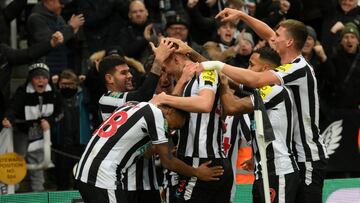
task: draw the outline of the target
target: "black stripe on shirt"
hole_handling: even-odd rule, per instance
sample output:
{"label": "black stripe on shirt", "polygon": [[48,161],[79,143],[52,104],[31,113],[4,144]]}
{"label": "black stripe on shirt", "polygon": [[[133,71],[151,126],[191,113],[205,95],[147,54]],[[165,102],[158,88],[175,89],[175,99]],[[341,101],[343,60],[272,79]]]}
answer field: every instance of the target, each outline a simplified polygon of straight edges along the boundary
{"label": "black stripe on shirt", "polygon": [[[104,159],[115,145],[122,137],[125,133],[129,130],[142,118],[146,111],[149,111],[150,106],[144,106],[144,107],[140,109],[136,112],[122,125],[118,128],[116,133],[107,140],[107,141],[102,147],[98,153],[94,158],[89,170],[88,182],[91,183],[96,183],[97,175],[98,170],[101,164]],[[125,163],[125,165],[130,157],[123,157],[122,162],[123,162],[125,158],[126,158]],[[136,146],[141,147],[137,145],[142,142],[141,141],[140,141],[131,148],[135,151],[137,150],[132,148]],[[148,141],[151,139],[148,137],[145,138],[141,140],[143,141],[145,139]],[[126,165],[123,166],[119,168],[122,168]],[[129,154],[129,156],[133,155]]]}
{"label": "black stripe on shirt", "polygon": [[300,68],[302,69],[299,69],[288,75],[283,77],[283,80],[285,85],[290,82],[294,81],[305,76],[306,74],[306,72],[304,68]]}

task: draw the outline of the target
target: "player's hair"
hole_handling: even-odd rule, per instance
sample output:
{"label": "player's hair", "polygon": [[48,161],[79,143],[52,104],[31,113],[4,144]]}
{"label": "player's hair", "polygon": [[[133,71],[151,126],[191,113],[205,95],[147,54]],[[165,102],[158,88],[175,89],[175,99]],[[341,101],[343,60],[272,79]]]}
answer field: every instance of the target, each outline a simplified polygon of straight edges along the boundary
{"label": "player's hair", "polygon": [[170,112],[167,116],[173,117],[171,118],[176,121],[176,124],[178,128],[181,128],[185,124],[187,117],[188,114],[185,111],[175,108],[165,105],[159,105],[158,107],[162,112],[166,112],[166,111]]}
{"label": "player's hair", "polygon": [[111,75],[115,72],[115,68],[116,66],[126,64],[125,60],[123,57],[116,55],[109,55],[111,56],[107,56],[102,59],[99,65],[99,72],[101,80],[106,84],[105,77],[106,74],[111,74]]}
{"label": "player's hair", "polygon": [[69,69],[65,69],[60,73],[59,78],[59,82],[63,79],[67,79],[72,80],[76,82],[77,85],[79,82],[77,75],[75,74],[73,70]]}
{"label": "player's hair", "polygon": [[287,20],[281,21],[276,27],[276,29],[280,27],[284,27],[289,35],[291,37],[294,39],[294,43],[295,47],[298,51],[301,51],[306,41],[308,34],[307,29],[305,24],[299,21],[291,19],[289,19]]}
{"label": "player's hair", "polygon": [[261,48],[260,48],[253,51],[253,53],[258,53],[261,60],[264,60],[271,64],[273,68],[277,67],[281,65],[281,58],[279,54],[273,49],[270,47],[266,46]]}

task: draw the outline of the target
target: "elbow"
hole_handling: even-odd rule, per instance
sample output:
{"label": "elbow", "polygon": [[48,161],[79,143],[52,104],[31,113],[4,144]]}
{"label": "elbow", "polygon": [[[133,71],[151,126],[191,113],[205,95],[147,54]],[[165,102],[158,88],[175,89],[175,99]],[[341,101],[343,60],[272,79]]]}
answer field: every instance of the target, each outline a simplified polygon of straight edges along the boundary
{"label": "elbow", "polygon": [[236,108],[235,108],[232,106],[227,105],[223,105],[224,109],[224,110],[226,113],[226,115],[230,115],[231,116],[236,114],[237,112],[236,113]]}
{"label": "elbow", "polygon": [[199,110],[200,113],[210,113],[212,110],[214,104],[209,102],[205,102],[198,107],[200,107]]}

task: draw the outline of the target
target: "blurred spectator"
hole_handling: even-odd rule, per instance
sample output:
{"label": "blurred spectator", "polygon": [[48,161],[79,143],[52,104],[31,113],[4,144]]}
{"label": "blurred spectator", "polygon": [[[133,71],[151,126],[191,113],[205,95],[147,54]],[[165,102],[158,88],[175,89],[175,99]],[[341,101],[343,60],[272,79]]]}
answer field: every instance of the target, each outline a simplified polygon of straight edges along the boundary
{"label": "blurred spectator", "polygon": [[145,28],[148,24],[148,12],[143,2],[138,0],[135,0],[130,2],[128,16],[130,21],[127,26],[119,30],[112,38],[113,45],[118,45],[122,47],[126,56],[134,58],[137,60],[141,61],[144,51],[148,46],[148,41],[145,37]]}
{"label": "blurred spectator", "polygon": [[[60,112],[60,96],[55,93],[49,83],[49,76],[50,78],[49,68],[43,63],[37,63],[29,66],[29,74],[26,83],[18,88],[10,103],[9,107],[6,111],[5,117],[2,122],[3,126],[7,128],[14,127],[14,151],[25,157],[28,163],[35,164],[40,164],[43,160],[43,149],[39,148],[34,151],[28,152],[28,146],[42,139],[44,130],[48,130],[54,123],[54,119]],[[44,191],[44,170],[29,170],[30,186],[33,191]]]}
{"label": "blurred spectator", "polygon": [[[77,15],[73,15],[67,24],[61,15],[60,15],[63,7],[67,0],[43,0],[35,5],[28,19],[27,24],[27,28],[30,34],[29,37],[29,44],[31,45],[49,39],[54,32],[59,31],[63,32],[65,43],[69,40],[74,37],[74,33],[75,35],[84,22],[84,18],[82,14]],[[51,68],[50,72],[52,76],[60,73],[64,68],[73,67],[73,64],[69,64],[68,59],[69,50],[65,44],[64,45],[58,47],[49,53],[45,58],[45,63]]]}
{"label": "blurred spectator", "polygon": [[78,12],[83,14],[86,20],[83,27],[86,40],[87,52],[86,57],[97,51],[104,50],[109,46],[113,44],[113,37],[115,29],[120,29],[126,26],[128,18],[128,13],[129,1],[98,0],[77,0],[76,4]]}
{"label": "blurred spectator", "polygon": [[[37,58],[42,56],[48,52],[51,48],[63,43],[63,35],[59,32],[55,32],[52,36],[50,41],[44,41],[33,46],[27,49],[19,50],[13,49],[5,44],[0,44],[0,120],[3,120],[3,115],[7,105],[10,95],[10,82],[12,70],[12,66],[19,64],[25,64]],[[3,128],[0,126],[0,130]]]}
{"label": "blurred spectator", "polygon": [[6,7],[1,9],[0,14],[0,30],[1,28],[0,37],[0,43],[4,43],[9,44],[10,40],[10,22],[19,16],[22,11],[26,6],[27,4],[27,0],[13,0],[13,1],[6,6]]}
{"label": "blurred spectator", "polygon": [[198,44],[192,40],[189,34],[189,22],[185,17],[178,14],[173,14],[175,15],[168,16],[167,20],[166,29],[166,36],[181,40],[186,43],[193,49],[197,52],[205,57],[208,57],[208,54],[203,47],[202,47]]}
{"label": "blurred spectator", "polygon": [[325,64],[326,70],[332,73],[332,77],[328,78],[328,85],[323,91],[322,95],[324,95],[329,107],[327,111],[330,122],[342,119],[343,123],[340,144],[335,153],[330,156],[328,170],[328,176],[334,178],[360,177],[360,157],[357,144],[358,134],[358,130],[360,127],[360,111],[359,107],[360,101],[360,65],[359,36],[359,31],[355,24],[351,23],[347,23],[341,32],[340,36],[341,38],[340,46],[336,51],[333,56],[329,57]]}
{"label": "blurred spectator", "polygon": [[287,18],[287,14],[290,8],[293,6],[289,1],[285,0],[276,1],[268,0],[262,0],[258,2],[257,2],[256,6],[255,15],[256,18],[261,20],[267,24],[271,27],[275,27],[280,21],[286,18]]}
{"label": "blurred spectator", "polygon": [[357,4],[359,0],[338,0],[337,4],[331,7],[329,7],[330,11],[328,11],[329,15],[324,20],[322,31],[322,35],[321,39],[324,43],[324,48],[326,52],[329,56],[333,54],[337,46],[337,42],[340,41],[340,35],[341,31],[346,23],[351,22],[355,23],[358,27],[360,24],[360,8]]}
{"label": "blurred spectator", "polygon": [[58,85],[60,93],[62,96],[62,113],[60,121],[57,122],[56,127],[56,140],[52,140],[54,145],[61,153],[56,154],[56,166],[57,190],[66,190],[71,189],[72,170],[77,161],[76,157],[80,157],[85,147],[91,136],[91,128],[87,105],[89,101],[85,90],[80,85],[77,75],[71,69],[65,69],[60,73],[59,78]]}
{"label": "blurred spectator", "polygon": [[218,24],[217,33],[217,38],[216,42],[212,41],[207,42],[203,45],[204,49],[208,52],[210,59],[215,60],[224,61],[236,55],[234,43],[235,41],[234,35],[236,30],[236,25],[231,22],[222,22]]}
{"label": "blurred spectator", "polygon": [[238,37],[235,43],[234,49],[236,55],[231,58],[227,61],[228,64],[233,65],[237,67],[247,68],[249,64],[249,60],[251,55],[254,48],[254,42],[252,34],[247,32],[241,32],[241,33]]}

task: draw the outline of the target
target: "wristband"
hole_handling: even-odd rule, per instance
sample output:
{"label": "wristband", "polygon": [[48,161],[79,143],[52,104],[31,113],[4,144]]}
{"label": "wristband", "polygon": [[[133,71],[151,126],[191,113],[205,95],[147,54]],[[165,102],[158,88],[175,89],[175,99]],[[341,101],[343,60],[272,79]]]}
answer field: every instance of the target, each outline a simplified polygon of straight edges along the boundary
{"label": "wristband", "polygon": [[218,61],[206,61],[201,63],[205,71],[206,70],[220,70],[220,72],[223,68],[225,64],[225,63]]}

